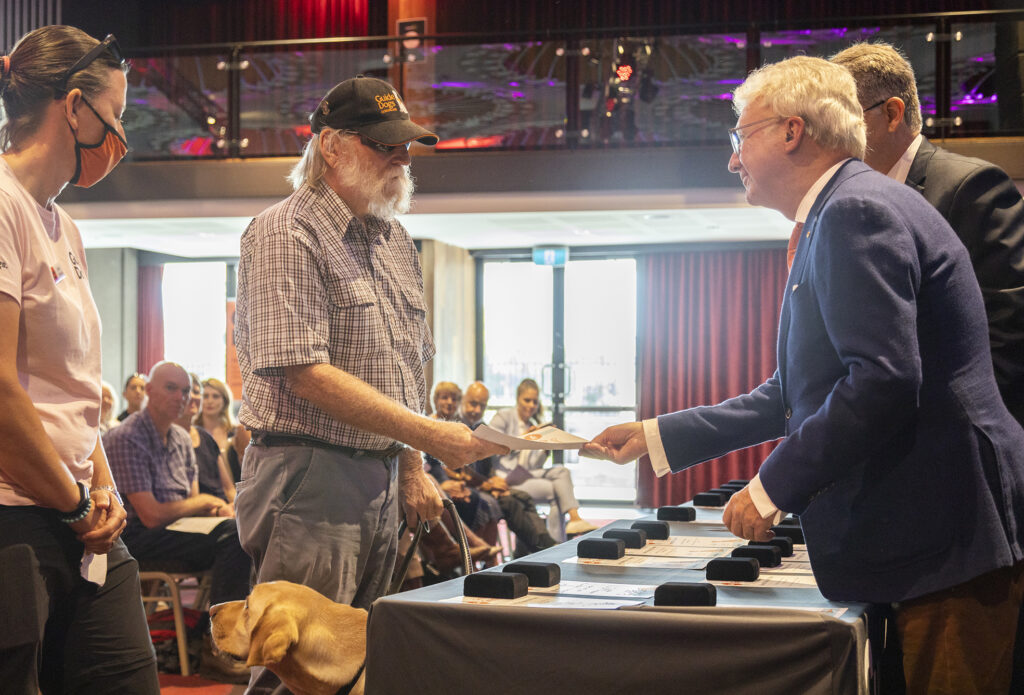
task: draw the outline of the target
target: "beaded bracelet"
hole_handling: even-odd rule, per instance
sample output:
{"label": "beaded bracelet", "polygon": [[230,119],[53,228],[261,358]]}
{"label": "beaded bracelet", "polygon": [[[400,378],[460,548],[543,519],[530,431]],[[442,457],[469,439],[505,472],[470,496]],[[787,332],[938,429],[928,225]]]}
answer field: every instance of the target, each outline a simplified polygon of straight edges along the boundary
{"label": "beaded bracelet", "polygon": [[83,482],[77,480],[77,486],[80,492],[80,501],[77,507],[73,510],[65,514],[60,514],[59,519],[64,523],[69,524],[73,524],[86,518],[93,507],[93,501],[89,493],[89,490]]}

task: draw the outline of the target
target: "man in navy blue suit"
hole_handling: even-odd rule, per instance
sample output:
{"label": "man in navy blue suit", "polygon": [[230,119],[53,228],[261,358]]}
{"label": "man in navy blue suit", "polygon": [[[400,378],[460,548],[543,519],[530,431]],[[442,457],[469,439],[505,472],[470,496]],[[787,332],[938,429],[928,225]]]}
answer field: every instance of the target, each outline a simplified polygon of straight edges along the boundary
{"label": "man in navy blue suit", "polygon": [[783,438],[748,486],[731,498],[722,519],[735,535],[764,541],[781,511],[799,513],[818,586],[829,599],[894,604],[909,693],[1004,693],[1008,687],[1016,619],[1024,589],[1024,432],[1002,404],[993,373],[982,297],[965,248],[938,212],[913,190],[878,173],[859,160],[865,152],[864,117],[852,76],[841,67],[820,59],[800,56],[754,71],[733,96],[739,119],[730,133],[734,149],[728,168],[740,176],[749,203],[774,208],[798,223],[791,241],[793,256],[779,323],[776,373],[754,391],[723,402],[608,428],[582,452],[622,463],[649,452],[656,472],[678,471],[742,447]]}
{"label": "man in navy blue suit", "polygon": [[939,148],[921,134],[922,121],[913,67],[892,45],[880,43],[856,43],[829,59],[849,70],[857,83],[859,101],[865,113],[867,148],[864,160],[872,168],[916,190],[941,213],[968,250],[985,302],[995,376],[1005,404],[1017,421],[1024,424],[1024,199],[1011,178],[996,165]]}

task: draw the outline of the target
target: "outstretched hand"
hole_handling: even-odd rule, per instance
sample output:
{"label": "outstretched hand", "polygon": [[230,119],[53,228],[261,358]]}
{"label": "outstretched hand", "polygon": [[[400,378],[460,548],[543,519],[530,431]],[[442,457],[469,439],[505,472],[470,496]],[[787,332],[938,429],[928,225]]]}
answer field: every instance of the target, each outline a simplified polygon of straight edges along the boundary
{"label": "outstretched hand", "polygon": [[448,468],[457,469],[493,455],[503,455],[509,453],[509,448],[485,440],[475,436],[470,428],[461,423],[437,421],[434,424],[436,434],[424,448],[425,451],[444,463]]}
{"label": "outstretched hand", "polygon": [[580,451],[581,455],[591,458],[613,461],[618,464],[623,464],[634,460],[648,452],[646,439],[644,435],[642,422],[631,422],[610,427],[582,447]]}

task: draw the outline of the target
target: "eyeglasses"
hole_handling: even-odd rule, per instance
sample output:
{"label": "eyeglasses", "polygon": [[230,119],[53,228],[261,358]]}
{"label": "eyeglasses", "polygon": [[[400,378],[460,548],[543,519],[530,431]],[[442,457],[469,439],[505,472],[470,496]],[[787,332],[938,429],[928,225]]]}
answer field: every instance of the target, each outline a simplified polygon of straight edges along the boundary
{"label": "eyeglasses", "polygon": [[381,154],[390,156],[403,149],[408,152],[412,142],[395,145],[390,145],[377,142],[355,131],[343,131],[347,134],[358,136],[362,145],[374,150]]}
{"label": "eyeglasses", "polygon": [[780,121],[786,117],[780,116],[772,116],[729,129],[728,132],[731,144],[735,154],[739,155],[741,151],[743,142],[745,138],[740,131],[744,130],[753,126],[771,121]]}
{"label": "eyeglasses", "polygon": [[863,109],[863,113],[866,113],[886,103],[889,99],[883,99],[870,106]]}
{"label": "eyeglasses", "polygon": [[99,44],[87,53],[67,70],[62,76],[57,83],[57,88],[59,92],[67,92],[67,83],[74,74],[85,69],[102,54],[107,50],[117,62],[123,65],[125,60],[114,34],[108,34]]}

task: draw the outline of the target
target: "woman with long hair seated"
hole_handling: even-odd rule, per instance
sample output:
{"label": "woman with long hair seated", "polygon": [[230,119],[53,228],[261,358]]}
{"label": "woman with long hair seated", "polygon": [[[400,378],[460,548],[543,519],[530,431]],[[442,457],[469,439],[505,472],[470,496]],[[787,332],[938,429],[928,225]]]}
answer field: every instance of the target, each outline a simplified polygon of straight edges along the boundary
{"label": "woman with long hair seated", "polygon": [[[534,500],[551,506],[547,523],[550,535],[563,542],[567,535],[577,535],[597,529],[579,515],[579,503],[575,496],[570,470],[560,465],[544,467],[550,452],[545,450],[521,450],[497,457],[494,472],[508,480],[512,489],[519,489],[528,493]],[[536,381],[528,378],[521,381],[516,390],[517,406],[498,411],[490,422],[490,426],[506,434],[520,436],[540,427],[543,410]]]}

